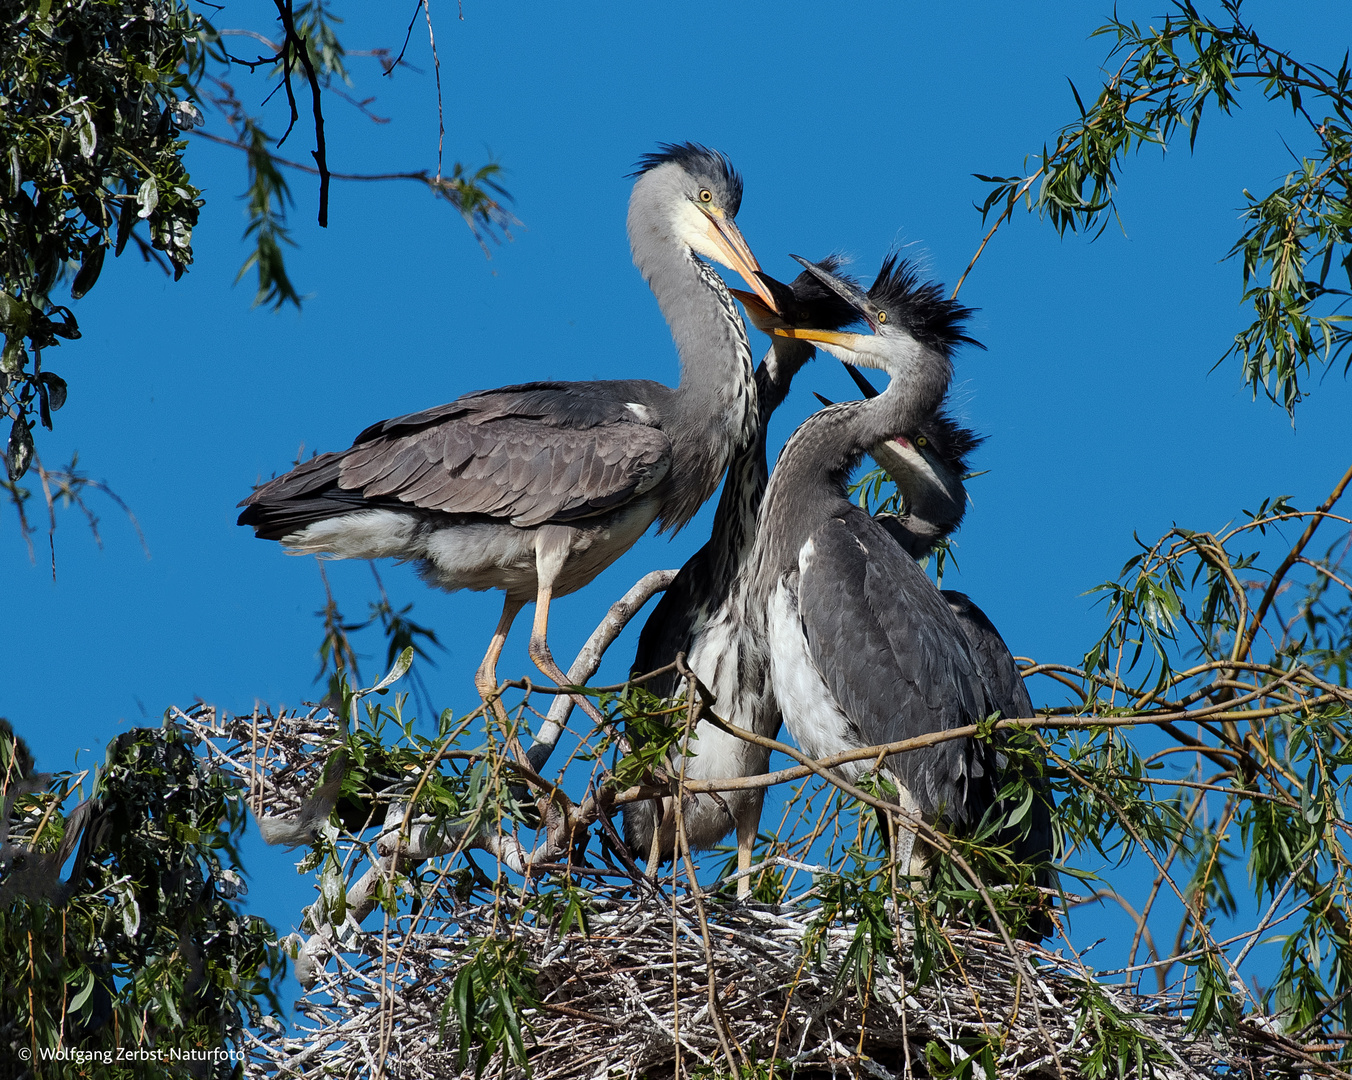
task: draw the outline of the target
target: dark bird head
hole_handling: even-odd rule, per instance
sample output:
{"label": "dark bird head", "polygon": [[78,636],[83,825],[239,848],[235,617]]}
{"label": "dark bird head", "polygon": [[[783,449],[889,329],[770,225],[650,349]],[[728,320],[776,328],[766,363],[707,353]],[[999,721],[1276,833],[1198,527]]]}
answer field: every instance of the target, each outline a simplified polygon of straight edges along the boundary
{"label": "dark bird head", "polygon": [[[812,272],[805,270],[787,285],[762,272],[756,274],[776,300],[777,311],[772,311],[754,294],[735,289],[729,290],[743,305],[751,322],[764,333],[773,334],[774,329],[792,327],[837,330],[857,322],[861,317],[854,305],[833,289],[828,287]],[[856,280],[839,272],[845,261],[841,256],[831,255],[814,264],[817,268],[858,289]]]}
{"label": "dark bird head", "polygon": [[895,482],[902,497],[902,512],[897,522],[911,537],[904,545],[916,559],[928,553],[936,543],[957,529],[965,515],[966,495],[963,479],[968,473],[968,457],[984,439],[940,410],[929,415],[907,432],[898,434],[875,445],[869,452]]}
{"label": "dark bird head", "polygon": [[[969,474],[968,457],[985,439],[962,425],[940,408],[923,417],[908,431],[880,441],[869,452],[895,482],[902,497],[902,515],[879,515],[879,520],[916,559],[926,556],[938,541],[952,533],[960,524],[966,509],[964,478]],[[857,368],[846,362],[845,367],[866,399],[878,397],[878,391]],[[833,403],[817,394],[825,406]]]}
{"label": "dark bird head", "polygon": [[723,154],[696,143],[659,144],[658,152],[642,156],[633,175],[636,179],[629,206],[628,229],[636,261],[641,267],[653,265],[647,253],[656,245],[668,249],[674,242],[737,272],[768,307],[775,308],[775,298],[757,276],[760,266],[734,222],[742,198],[742,180]]}
{"label": "dark bird head", "polygon": [[974,311],[945,296],[940,284],[922,281],[914,264],[893,253],[886,258],[876,279],[866,294],[855,284],[797,256],[793,256],[813,275],[851,305],[873,333],[850,333],[823,328],[775,330],[777,334],[815,341],[840,359],[866,366],[895,370],[898,361],[914,353],[918,347],[949,361],[953,351],[961,342],[983,347],[965,332],[966,321]]}

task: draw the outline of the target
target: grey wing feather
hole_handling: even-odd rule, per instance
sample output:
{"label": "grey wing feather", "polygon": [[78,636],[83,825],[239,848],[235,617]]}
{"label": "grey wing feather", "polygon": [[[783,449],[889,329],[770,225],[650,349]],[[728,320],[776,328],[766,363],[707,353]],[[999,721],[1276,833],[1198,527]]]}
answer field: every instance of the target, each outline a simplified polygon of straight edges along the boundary
{"label": "grey wing feather", "polygon": [[578,430],[547,426],[514,417],[483,423],[476,418],[442,422],[436,429],[403,436],[384,437],[355,448],[341,461],[338,483],[343,489],[390,497],[422,509],[506,517],[520,527],[599,514],[654,486],[670,465],[671,443],[662,432],[638,423],[618,422]]}
{"label": "grey wing feather", "polygon": [[[985,702],[976,668],[956,619],[922,569],[863,513],[833,519],[812,535],[813,555],[802,563],[799,591],[800,612],[811,656],[844,713],[858,726],[863,745],[879,744],[971,724],[984,716]],[[891,757],[888,765],[925,811],[961,823],[985,809],[972,803],[986,769],[974,742],[963,738]]]}
{"label": "grey wing feather", "polygon": [[[638,421],[621,398],[647,390],[646,383],[613,384],[534,384],[468,395],[447,405],[379,423],[365,430],[349,450],[322,455],[259,488],[245,502],[239,523],[253,525],[260,536],[276,540],[310,523],[356,509],[379,507],[504,518],[521,527],[574,520],[605,512],[654,487],[665,475],[671,463],[671,442],[663,431]],[[609,395],[588,396],[588,389],[607,387]]]}
{"label": "grey wing feather", "polygon": [[[968,638],[981,669],[991,706],[1007,718],[1032,718],[1036,714],[1029,694],[1009,648],[990,619],[970,598],[961,592],[944,590],[942,594]],[[1021,863],[1049,863],[1053,856],[1054,836],[1052,817],[1054,801],[1050,786],[1042,773],[1028,777],[1034,796],[1025,831],[1018,828],[1016,836],[1001,838],[1011,846],[1014,858]],[[1036,883],[1041,887],[1056,888],[1057,874],[1048,868],[1039,874]],[[992,777],[992,787],[997,790],[1001,785],[1001,777]]]}
{"label": "grey wing feather", "polygon": [[966,594],[952,590],[943,590],[942,595],[964,630],[981,670],[989,703],[993,710],[998,709],[1004,718],[1027,718],[1035,715],[1030,696],[1008,647],[990,619]]}

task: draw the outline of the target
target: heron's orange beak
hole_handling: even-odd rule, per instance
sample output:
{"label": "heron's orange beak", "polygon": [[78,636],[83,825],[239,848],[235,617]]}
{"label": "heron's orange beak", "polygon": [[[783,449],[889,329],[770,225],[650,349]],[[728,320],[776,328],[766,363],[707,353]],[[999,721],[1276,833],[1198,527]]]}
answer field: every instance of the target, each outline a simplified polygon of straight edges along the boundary
{"label": "heron's orange beak", "polygon": [[776,328],[771,332],[775,335],[803,340],[836,345],[849,349],[856,349],[862,341],[866,340],[873,335],[836,331],[793,328]]}
{"label": "heron's orange beak", "polygon": [[773,309],[769,308],[759,295],[730,287],[729,292],[744,305],[753,321],[758,322],[771,319],[776,313]]}
{"label": "heron's orange beak", "polygon": [[729,291],[736,299],[749,308],[753,307],[762,311],[769,311],[764,302],[760,297],[755,294],[738,289],[729,287]]}
{"label": "heron's orange beak", "polygon": [[707,238],[720,253],[724,263],[740,275],[756,295],[771,312],[779,312],[774,297],[757,276],[760,266],[734,221],[718,210],[701,208],[709,223]]}

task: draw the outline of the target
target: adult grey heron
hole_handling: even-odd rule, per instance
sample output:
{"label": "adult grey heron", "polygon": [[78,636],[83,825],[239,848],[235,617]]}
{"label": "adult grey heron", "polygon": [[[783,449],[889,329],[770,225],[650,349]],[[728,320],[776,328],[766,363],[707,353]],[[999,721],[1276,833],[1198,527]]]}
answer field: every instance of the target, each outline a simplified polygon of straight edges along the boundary
{"label": "adult grey heron", "polygon": [[[888,372],[889,387],[875,398],[830,406],[809,418],[786,443],[768,485],[748,565],[743,618],[746,632],[767,642],[772,689],[785,723],[805,753],[815,758],[976,723],[992,712],[977,660],[954,613],[921,568],[876,521],[847,498],[847,479],[863,454],[936,416],[951,382],[953,349],[972,340],[963,330],[970,310],[944,297],[937,285],[921,283],[912,265],[890,256],[867,294],[805,263],[821,280],[853,303],[873,332],[866,334],[787,327],[774,333],[813,342],[842,359]],[[990,796],[991,751],[976,740],[960,738],[889,757],[885,764],[899,786],[901,807],[928,820],[961,824],[981,818]],[[897,838],[896,855],[902,867],[914,873],[911,831]],[[857,761],[837,768],[847,780],[870,769],[871,761]]]}
{"label": "adult grey heron", "polygon": [[[766,447],[768,421],[787,396],[794,376],[816,352],[811,341],[772,336],[772,345],[755,372],[759,421],[751,438],[739,448],[730,464],[708,542],[684,564],[643,627],[631,671],[637,676],[670,664],[684,652],[691,669],[718,699],[714,712],[742,726],[773,737],[780,722],[769,695],[743,692],[752,685],[764,691],[768,673],[761,650],[739,653],[731,590],[752,543],[756,518],[768,478]],[[762,305],[758,296],[733,290],[758,328],[769,334],[775,327],[796,326],[834,329],[859,321],[854,307],[806,270],[787,286],[761,273],[760,277],[777,299],[778,313]],[[681,807],[685,837],[691,851],[712,848],[736,826],[739,870],[748,869],[760,818],[763,790],[695,795]],[[684,774],[691,780],[755,775],[767,770],[769,751],[723,732],[706,721],[698,722]],[[658,858],[671,856],[675,845],[675,821],[667,799],[660,803],[631,804],[624,808],[625,839],[634,852],[647,854],[652,871]],[[676,672],[649,679],[647,687],[662,697],[675,693],[681,681]],[[831,257],[817,264],[831,274],[838,270],[841,260]],[[749,892],[751,878],[744,876],[738,882],[739,896]]]}
{"label": "adult grey heron", "polygon": [[706,258],[735,269],[771,309],[776,301],[756,275],[759,266],[734,221],[742,196],[742,180],[724,155],[694,143],[665,144],[639,161],[626,222],[634,262],[652,290],[673,334],[682,370],[678,388],[640,379],[575,382],[537,382],[468,394],[454,402],[371,425],[344,451],[322,454],[258,488],[243,503],[239,523],[295,552],[340,558],[391,558],[415,562],[425,580],[448,591],[498,589],[505,593],[502,613],[475,681],[485,698],[495,691],[497,660],[516,614],[532,598],[537,605],[530,644],[531,659],[555,683],[566,682],[546,643],[551,598],[579,590],[631,546],[655,519],[663,531],[682,527],[713,492],[734,450],[750,438],[758,418],[750,346],[731,294]]}

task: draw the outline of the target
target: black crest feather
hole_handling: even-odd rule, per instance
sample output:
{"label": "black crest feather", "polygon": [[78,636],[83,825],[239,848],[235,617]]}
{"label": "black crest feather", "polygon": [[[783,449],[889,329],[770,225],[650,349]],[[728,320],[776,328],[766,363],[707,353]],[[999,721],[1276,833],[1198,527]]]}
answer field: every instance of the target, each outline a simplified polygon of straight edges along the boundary
{"label": "black crest feather", "polygon": [[963,426],[947,413],[940,410],[919,425],[915,435],[924,435],[929,441],[931,451],[960,476],[968,471],[967,457],[985,441],[984,437]]}
{"label": "black crest feather", "polygon": [[743,189],[742,178],[724,154],[698,143],[685,142],[681,143],[658,143],[658,151],[640,156],[630,177],[636,178],[664,164],[675,163],[692,175],[720,181],[724,187],[724,204],[729,213],[735,215],[740,206]]}
{"label": "black crest feather", "polygon": [[983,345],[965,332],[965,323],[975,311],[945,296],[941,284],[922,281],[915,263],[894,253],[888,255],[868,293],[870,300],[882,307],[922,344],[948,354],[961,342],[985,349]]}
{"label": "black crest feather", "polygon": [[[792,325],[825,330],[841,329],[860,319],[856,308],[837,293],[826,286],[809,271],[805,270],[790,283],[794,307],[790,310],[781,309],[786,321]],[[819,268],[854,286],[859,286],[856,279],[839,271],[847,262],[843,256],[832,254],[816,263]]]}

